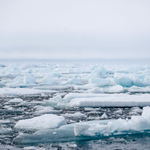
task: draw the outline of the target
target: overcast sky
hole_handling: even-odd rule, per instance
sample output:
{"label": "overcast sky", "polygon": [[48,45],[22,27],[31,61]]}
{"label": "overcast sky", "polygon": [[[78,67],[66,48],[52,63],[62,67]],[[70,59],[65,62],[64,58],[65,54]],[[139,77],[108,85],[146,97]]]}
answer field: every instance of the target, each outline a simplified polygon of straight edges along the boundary
{"label": "overcast sky", "polygon": [[76,58],[81,59],[92,58],[90,59],[99,58],[109,59],[112,58],[150,58],[150,0],[0,0],[0,59],[8,58],[7,59],[13,58],[46,59],[65,58],[69,59]]}

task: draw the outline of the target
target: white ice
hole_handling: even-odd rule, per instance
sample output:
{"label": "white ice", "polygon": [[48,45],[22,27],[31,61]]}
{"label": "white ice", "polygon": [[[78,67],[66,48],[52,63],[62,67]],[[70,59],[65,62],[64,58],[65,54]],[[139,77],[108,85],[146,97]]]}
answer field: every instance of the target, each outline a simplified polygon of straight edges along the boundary
{"label": "white ice", "polygon": [[61,126],[61,125],[65,125],[66,124],[65,119],[63,116],[59,116],[52,114],[47,114],[40,116],[29,119],[21,120],[18,121],[14,127],[19,129],[34,130],[46,129],[57,128]]}
{"label": "white ice", "polygon": [[137,95],[120,94],[115,94],[111,95],[107,94],[103,94],[96,97],[80,98],[76,98],[72,99],[68,105],[72,107],[76,107],[74,106],[81,107],[127,107],[142,106],[140,107],[146,106],[150,106],[150,96],[149,94]]}
{"label": "white ice", "polygon": [[62,116],[71,118],[78,119],[86,118],[87,116],[86,115],[79,112],[75,112],[74,114],[66,113],[67,114],[62,114]]}
{"label": "white ice", "polygon": [[33,94],[48,93],[52,93],[56,91],[46,90],[39,90],[28,88],[0,88],[0,95],[24,95]]}
{"label": "white ice", "polygon": [[39,130],[32,134],[21,134],[21,133],[16,137],[15,141],[19,141],[21,143],[29,143],[50,142],[64,141],[81,140],[107,137],[111,135],[111,136],[131,134],[142,133],[148,133],[150,130],[150,107],[143,107],[143,112],[141,116],[132,116],[131,119],[123,119],[107,120],[103,120],[91,121],[75,123],[71,124],[63,125],[56,129],[45,129]]}
{"label": "white ice", "polygon": [[143,110],[142,116],[132,116],[131,119],[127,120],[121,119],[111,121],[111,119],[108,123],[104,124],[95,123],[91,124],[85,123],[79,123],[75,124],[74,128],[74,132],[76,136],[96,136],[96,134],[102,134],[108,136],[113,133],[114,134],[122,134],[127,131],[132,133],[138,131],[138,132],[146,130],[150,130],[150,107],[144,107]]}

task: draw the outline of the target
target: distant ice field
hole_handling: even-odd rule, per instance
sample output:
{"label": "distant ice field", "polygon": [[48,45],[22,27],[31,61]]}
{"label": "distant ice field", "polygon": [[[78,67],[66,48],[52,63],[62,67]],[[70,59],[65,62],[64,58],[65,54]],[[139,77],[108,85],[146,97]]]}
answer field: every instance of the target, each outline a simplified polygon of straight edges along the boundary
{"label": "distant ice field", "polygon": [[[117,62],[109,61],[73,61],[68,61],[1,61],[0,64],[0,145],[3,149],[46,149],[89,149],[101,148],[112,149],[116,146],[118,149],[120,145],[126,149],[133,148],[133,149],[140,148],[142,149],[142,139],[144,142],[144,134],[146,143],[145,150],[150,148],[150,95],[150,62],[116,61]],[[112,139],[112,143],[108,142]]]}

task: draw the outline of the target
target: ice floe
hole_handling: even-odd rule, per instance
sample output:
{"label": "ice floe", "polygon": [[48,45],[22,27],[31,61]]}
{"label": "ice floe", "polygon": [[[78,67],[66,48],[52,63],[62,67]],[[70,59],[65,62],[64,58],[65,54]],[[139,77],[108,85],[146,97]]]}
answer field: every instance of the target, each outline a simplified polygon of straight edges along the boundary
{"label": "ice floe", "polygon": [[0,88],[0,95],[7,95],[5,94],[12,95],[24,95],[33,94],[48,93],[54,93],[57,91],[45,90],[39,90],[27,88]]}
{"label": "ice floe", "polygon": [[109,94],[102,94],[101,96],[84,98],[75,98],[70,101],[69,106],[74,107],[74,106],[83,107],[114,107],[127,107],[142,106],[140,107],[146,106],[150,106],[150,96],[149,94],[137,95],[118,94],[114,94],[110,96]]}
{"label": "ice floe", "polygon": [[57,128],[61,126],[62,125],[66,124],[65,120],[63,116],[59,116],[51,114],[46,114],[41,116],[35,117],[30,119],[20,120],[16,123],[15,128],[21,129],[32,130],[48,129],[53,128]]}

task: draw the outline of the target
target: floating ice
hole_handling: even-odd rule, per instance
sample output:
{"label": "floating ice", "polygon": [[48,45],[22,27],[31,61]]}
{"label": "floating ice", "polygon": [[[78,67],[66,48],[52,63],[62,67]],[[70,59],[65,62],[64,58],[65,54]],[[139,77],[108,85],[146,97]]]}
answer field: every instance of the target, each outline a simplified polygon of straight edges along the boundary
{"label": "floating ice", "polygon": [[103,95],[98,95],[100,96],[89,98],[91,97],[85,98],[75,98],[70,101],[69,106],[74,107],[74,106],[81,107],[125,107],[142,106],[140,107],[146,106],[150,106],[150,96],[149,94],[137,95],[118,94],[114,94],[110,96],[109,94],[101,94]]}
{"label": "floating ice", "polygon": [[51,76],[52,75],[48,75],[44,77],[43,77],[40,83],[43,84],[53,85],[57,85],[58,84],[57,79]]}
{"label": "floating ice", "polygon": [[0,88],[0,95],[7,95],[5,94],[10,95],[24,95],[33,94],[48,93],[55,93],[55,91],[47,90],[39,90],[27,88]]}
{"label": "floating ice", "polygon": [[54,108],[50,106],[45,107],[43,106],[37,106],[35,107],[36,109],[35,114],[39,114],[50,113],[58,113],[58,111],[56,110],[54,110]]}
{"label": "floating ice", "polygon": [[104,92],[102,88],[96,87],[94,88],[89,90],[86,92],[93,93],[103,93]]}
{"label": "floating ice", "polygon": [[23,101],[24,100],[19,98],[16,98],[12,99],[6,103],[22,103]]}
{"label": "floating ice", "polygon": [[81,125],[80,123],[76,124],[75,123],[74,132],[76,136],[95,136],[101,134],[109,136],[111,134],[122,134],[129,133],[140,132],[146,130],[150,130],[150,107],[146,107],[142,109],[144,110],[143,111],[142,116],[132,116],[130,120],[126,120],[120,119],[112,121],[111,120],[106,124],[102,124],[96,123],[90,124],[90,125],[86,123],[84,124],[82,123]]}
{"label": "floating ice", "polygon": [[117,75],[117,73],[114,77],[115,80],[117,84],[118,84],[125,87],[130,87],[134,85],[133,81],[129,76],[122,74],[118,75],[120,74]]}
{"label": "floating ice", "polygon": [[123,93],[124,92],[124,88],[122,86],[118,85],[114,86],[108,88],[105,88],[104,91],[106,93]]}
{"label": "floating ice", "polygon": [[48,129],[53,128],[57,128],[61,126],[61,125],[65,125],[66,123],[64,117],[51,114],[46,114],[41,116],[35,117],[30,119],[20,120],[16,123],[15,128],[21,129],[32,130]]}
{"label": "floating ice", "polygon": [[101,117],[101,119],[107,119],[109,117],[104,113]]}
{"label": "floating ice", "polygon": [[63,114],[62,115],[62,116],[70,118],[79,119],[86,118],[87,116],[86,115],[79,112],[77,112],[73,114],[67,114],[69,113]]}
{"label": "floating ice", "polygon": [[147,87],[141,87],[133,86],[131,87],[127,90],[131,93],[150,93],[150,87],[149,86]]}
{"label": "floating ice", "polygon": [[35,84],[35,78],[34,77],[29,75],[25,75],[24,78],[24,83],[27,84]]}
{"label": "floating ice", "polygon": [[141,87],[150,86],[150,82],[148,82],[138,78],[137,76],[132,76],[133,83],[136,87],[137,86]]}
{"label": "floating ice", "polygon": [[86,93],[70,93],[66,95],[65,96],[63,99],[63,101],[67,101],[68,102],[73,99],[76,98],[84,98],[97,97],[104,95],[105,94],[100,94]]}
{"label": "floating ice", "polygon": [[31,86],[35,86],[36,82],[35,84],[35,78],[29,75],[25,75],[23,76],[19,76],[15,78],[15,79],[10,82],[6,84],[6,86],[11,87],[22,87]]}
{"label": "floating ice", "polygon": [[89,79],[89,83],[92,84],[97,84],[97,85],[102,87],[105,86],[110,86],[111,84],[111,80],[109,79],[97,78],[93,77]]}
{"label": "floating ice", "polygon": [[6,85],[4,83],[0,82],[0,88],[2,88]]}
{"label": "floating ice", "polygon": [[144,107],[143,110],[142,116],[133,116],[128,120],[129,119],[105,120],[94,121],[82,122],[73,124],[69,124],[61,126],[60,128],[54,129],[46,129],[37,131],[31,135],[32,134],[20,134],[16,137],[15,141],[21,143],[28,143],[47,142],[55,142],[76,140],[95,139],[111,136],[125,135],[128,134],[144,133],[148,133],[150,130],[150,107]]}
{"label": "floating ice", "polygon": [[72,78],[67,81],[62,84],[68,84],[81,85],[82,84],[79,79],[75,78]]}
{"label": "floating ice", "polygon": [[12,129],[10,128],[6,128],[0,127],[0,134],[9,134],[7,133],[12,132]]}

